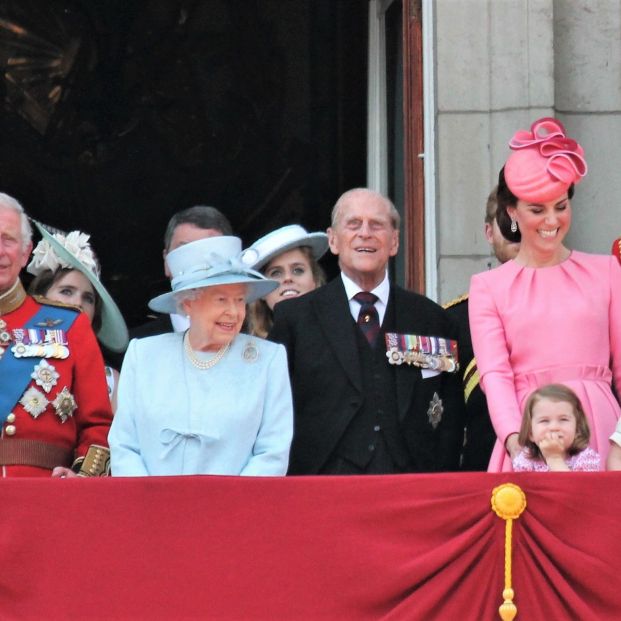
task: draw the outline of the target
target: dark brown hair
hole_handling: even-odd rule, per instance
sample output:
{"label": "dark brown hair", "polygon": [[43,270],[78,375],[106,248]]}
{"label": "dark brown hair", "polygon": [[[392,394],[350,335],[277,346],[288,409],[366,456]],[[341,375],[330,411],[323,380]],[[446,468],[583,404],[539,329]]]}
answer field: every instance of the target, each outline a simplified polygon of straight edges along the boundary
{"label": "dark brown hair", "polygon": [[486,207],[486,211],[484,221],[485,223],[492,224],[496,216],[497,208],[497,196],[498,186],[496,185],[491,191],[487,198]]}
{"label": "dark brown hair", "polygon": [[214,207],[209,206],[197,205],[175,213],[168,222],[164,238],[164,247],[166,251],[170,251],[170,246],[175,229],[182,224],[190,224],[201,229],[211,229],[219,231],[222,235],[227,236],[233,235],[233,229],[228,219],[224,214]]}
{"label": "dark brown hair", "polygon": [[587,448],[590,437],[590,430],[584,410],[580,400],[573,390],[562,384],[549,384],[541,387],[534,391],[528,398],[525,405],[518,441],[528,452],[532,459],[544,459],[538,447],[529,437],[532,429],[532,417],[535,404],[541,400],[546,399],[557,402],[565,402],[571,404],[576,421],[576,433],[574,441],[568,450],[569,455],[574,455]]}
{"label": "dark brown hair", "polygon": [[[521,242],[521,234],[518,229],[515,233],[511,231],[511,219],[507,211],[507,207],[515,207],[519,199],[511,191],[506,183],[503,166],[499,174],[496,199],[497,205],[496,217],[500,231],[505,238],[512,242]],[[574,183],[568,189],[568,198],[572,200],[574,193]]]}
{"label": "dark brown hair", "polygon": [[[63,268],[59,267],[54,271],[47,269],[42,272],[33,279],[29,286],[28,291],[31,295],[37,295],[46,296],[50,288],[67,274],[74,271],[81,272],[74,268]],[[94,314],[92,324],[93,331],[97,333],[101,327],[102,300],[93,285],[93,290],[95,299]]]}

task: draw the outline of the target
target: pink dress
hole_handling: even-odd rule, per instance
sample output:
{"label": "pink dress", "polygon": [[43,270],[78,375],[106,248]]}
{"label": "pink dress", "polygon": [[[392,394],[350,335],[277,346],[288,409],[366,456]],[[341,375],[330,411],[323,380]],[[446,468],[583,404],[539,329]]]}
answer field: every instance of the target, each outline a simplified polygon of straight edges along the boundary
{"label": "pink dress", "polygon": [[512,471],[510,458],[503,445],[509,434],[519,432],[524,403],[529,394],[538,387],[551,383],[562,383],[573,389],[583,403],[591,431],[590,446],[600,454],[603,466],[609,449],[609,439],[621,414],[621,409],[611,389],[613,377],[617,388],[621,389],[621,266],[614,256],[594,255],[573,251],[568,259],[558,265],[544,268],[523,267],[512,260],[495,269],[472,276],[469,300],[469,311],[473,345],[482,387],[486,394],[491,418],[498,438],[488,467],[489,471]]}
{"label": "pink dress", "polygon": [[[573,456],[568,457],[565,461],[570,471],[598,471],[601,467],[601,462],[599,454],[588,446],[587,448]],[[540,459],[532,459],[528,451],[524,448],[513,461],[513,470],[517,472],[546,472],[550,471],[546,462]]]}

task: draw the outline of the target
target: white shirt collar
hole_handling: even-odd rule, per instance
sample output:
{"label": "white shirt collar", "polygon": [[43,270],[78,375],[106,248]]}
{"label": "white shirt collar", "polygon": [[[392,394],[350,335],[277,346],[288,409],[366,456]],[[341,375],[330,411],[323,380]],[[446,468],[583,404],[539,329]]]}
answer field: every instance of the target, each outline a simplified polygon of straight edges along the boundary
{"label": "white shirt collar", "polygon": [[[374,294],[378,297],[380,302],[385,306],[387,305],[390,289],[390,285],[387,271],[386,270],[384,278],[378,286],[370,292]],[[341,272],[341,276],[348,300],[351,300],[359,292],[363,291],[363,289],[349,278],[344,272]]]}
{"label": "white shirt collar", "polygon": [[[377,296],[378,300],[375,304],[379,317],[380,325],[382,325],[386,310],[390,291],[390,284],[388,276],[388,271],[386,271],[384,278],[380,284],[370,292]],[[349,303],[350,311],[354,320],[357,320],[361,304],[352,298],[359,292],[364,290],[341,271],[341,277]]]}

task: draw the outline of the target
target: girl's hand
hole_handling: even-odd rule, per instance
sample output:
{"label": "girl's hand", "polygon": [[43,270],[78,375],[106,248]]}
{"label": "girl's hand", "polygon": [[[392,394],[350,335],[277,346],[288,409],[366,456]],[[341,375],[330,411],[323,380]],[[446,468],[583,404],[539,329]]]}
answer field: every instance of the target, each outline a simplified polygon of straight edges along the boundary
{"label": "girl's hand", "polygon": [[538,445],[538,446],[548,466],[551,471],[567,471],[570,469],[565,462],[565,457],[566,453],[563,436],[560,432],[548,431]]}
{"label": "girl's hand", "polygon": [[548,431],[538,445],[541,452],[544,458],[562,456],[560,457],[565,457],[565,448],[562,433],[556,432]]}

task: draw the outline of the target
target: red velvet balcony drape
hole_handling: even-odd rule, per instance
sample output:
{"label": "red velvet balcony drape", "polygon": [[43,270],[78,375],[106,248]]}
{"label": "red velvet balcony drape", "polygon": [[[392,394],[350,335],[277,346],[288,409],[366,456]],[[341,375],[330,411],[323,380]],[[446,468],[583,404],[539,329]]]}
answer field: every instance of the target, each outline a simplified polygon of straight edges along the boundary
{"label": "red velvet balcony drape", "polygon": [[621,620],[620,473],[489,474],[487,473],[364,477],[248,478],[218,477],[182,477],[135,479],[0,480],[0,620],[171,619],[322,621],[497,620],[504,580],[504,522],[489,509],[492,488],[509,481],[522,487],[529,506],[513,527],[513,583],[519,621],[566,620]]}

